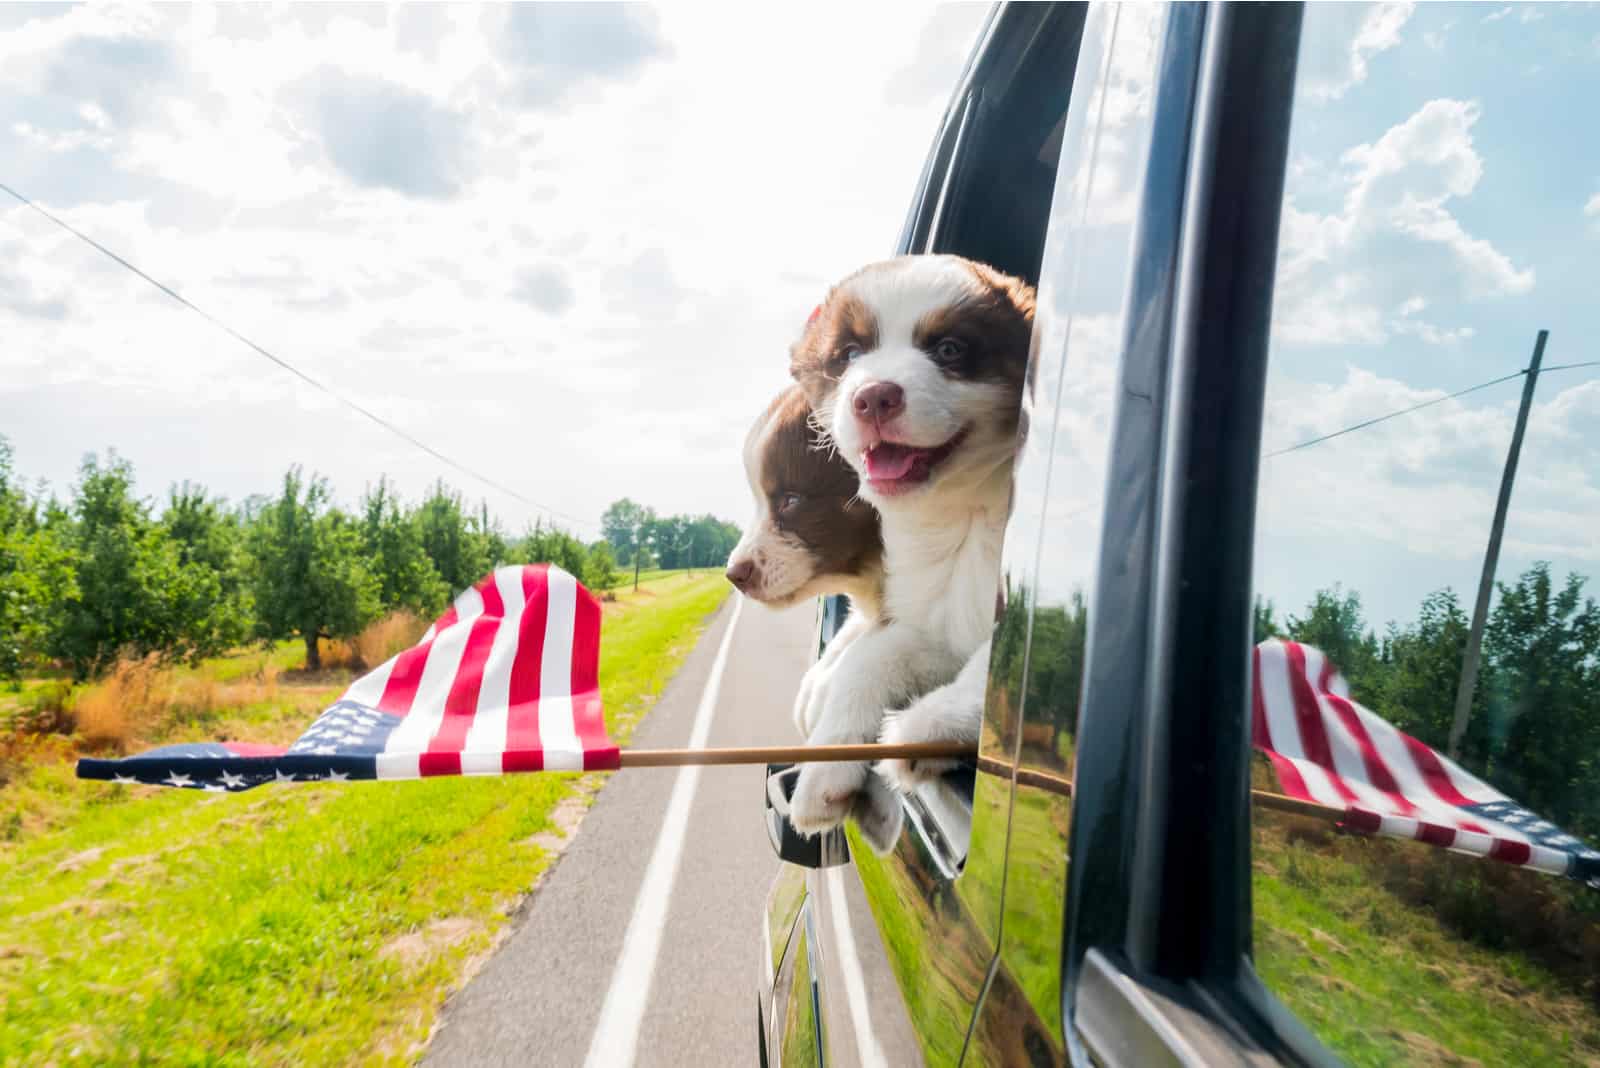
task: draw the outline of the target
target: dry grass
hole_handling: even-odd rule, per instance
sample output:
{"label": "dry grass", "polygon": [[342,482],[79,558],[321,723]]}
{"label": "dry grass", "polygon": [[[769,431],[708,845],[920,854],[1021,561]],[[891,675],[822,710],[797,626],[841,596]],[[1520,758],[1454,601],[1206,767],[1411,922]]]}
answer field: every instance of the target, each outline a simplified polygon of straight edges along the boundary
{"label": "dry grass", "polygon": [[337,641],[319,639],[318,647],[323,670],[337,670],[366,671],[378,666],[397,654],[415,645],[426,629],[426,622],[410,612],[402,610],[390,614],[370,624],[353,639]]}
{"label": "dry grass", "polygon": [[212,718],[221,712],[277,699],[279,668],[267,660],[255,672],[223,683],[206,674],[161,666],[155,657],[120,660],[101,681],[82,689],[71,704],[71,718],[84,749],[125,752],[134,740],[150,740],[183,723]]}

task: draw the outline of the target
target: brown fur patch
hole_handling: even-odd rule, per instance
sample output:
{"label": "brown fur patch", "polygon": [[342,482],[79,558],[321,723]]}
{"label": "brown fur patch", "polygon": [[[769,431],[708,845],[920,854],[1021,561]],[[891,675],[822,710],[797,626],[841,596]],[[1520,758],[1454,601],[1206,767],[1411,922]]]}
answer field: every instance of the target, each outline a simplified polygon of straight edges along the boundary
{"label": "brown fur patch", "polygon": [[775,527],[803,543],[812,555],[815,575],[862,575],[881,560],[882,549],[877,512],[857,497],[858,476],[810,423],[810,406],[801,387],[790,387],[774,401],[759,461],[760,490],[766,495]]}
{"label": "brown fur patch", "polygon": [[[925,314],[913,327],[913,344],[928,354],[947,376],[972,380],[988,380],[1020,385],[1026,371],[1031,340],[1035,300],[1031,286],[979,263],[966,264],[983,286],[981,294]],[[960,350],[952,359],[940,355],[940,343],[949,339]]]}
{"label": "brown fur patch", "polygon": [[879,345],[878,323],[875,315],[863,300],[846,290],[847,281],[831,289],[823,304],[808,324],[802,337],[791,350],[791,373],[801,384],[813,405],[820,399],[826,380],[837,378],[847,364],[845,352],[852,344],[869,353]]}

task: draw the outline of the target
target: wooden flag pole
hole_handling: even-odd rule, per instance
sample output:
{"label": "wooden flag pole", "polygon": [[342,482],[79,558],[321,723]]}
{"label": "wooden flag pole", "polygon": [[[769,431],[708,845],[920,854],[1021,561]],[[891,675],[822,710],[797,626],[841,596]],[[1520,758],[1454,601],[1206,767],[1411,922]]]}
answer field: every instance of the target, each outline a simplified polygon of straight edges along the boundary
{"label": "wooden flag pole", "polygon": [[[991,756],[979,756],[970,744],[952,741],[898,744],[859,744],[808,746],[804,745],[697,749],[626,749],[619,751],[620,768],[698,765],[760,765],[779,763],[872,761],[883,759],[932,759],[951,760],[974,759],[981,770],[1000,777],[1009,777],[1013,766]],[[1344,820],[1345,810],[1268,792],[1251,790],[1252,803],[1258,807],[1311,817],[1334,823]],[[1072,796],[1072,780],[1022,766],[1016,769],[1017,784],[1063,796]]]}
{"label": "wooden flag pole", "polygon": [[655,750],[625,749],[618,752],[622,768],[694,765],[727,765],[785,763],[870,761],[892,758],[960,760],[973,758],[976,752],[970,743],[952,742],[929,742],[898,745],[882,744],[857,744],[810,746],[738,747],[707,749],[663,749]]}

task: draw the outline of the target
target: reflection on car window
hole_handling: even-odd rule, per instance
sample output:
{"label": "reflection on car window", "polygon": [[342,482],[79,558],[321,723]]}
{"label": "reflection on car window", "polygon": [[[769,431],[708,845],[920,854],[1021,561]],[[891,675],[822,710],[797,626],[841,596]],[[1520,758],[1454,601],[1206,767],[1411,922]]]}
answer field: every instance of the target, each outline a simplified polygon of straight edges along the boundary
{"label": "reflection on car window", "polygon": [[[1306,12],[1280,242],[1257,523],[1255,636],[1302,643],[1343,675],[1350,699],[1534,812],[1590,843],[1600,843],[1600,378],[1593,265],[1600,256],[1600,146],[1591,115],[1600,87],[1600,12],[1565,6],[1314,6]],[[1274,991],[1337,1055],[1351,1063],[1592,1063],[1600,1058],[1600,891],[1576,882],[1415,842],[1337,833],[1330,824],[1254,809],[1254,890],[1256,968]],[[1479,672],[1455,743],[1457,697],[1493,516],[1536,337],[1549,331],[1530,407],[1483,631]],[[1262,759],[1257,788],[1287,788]]]}

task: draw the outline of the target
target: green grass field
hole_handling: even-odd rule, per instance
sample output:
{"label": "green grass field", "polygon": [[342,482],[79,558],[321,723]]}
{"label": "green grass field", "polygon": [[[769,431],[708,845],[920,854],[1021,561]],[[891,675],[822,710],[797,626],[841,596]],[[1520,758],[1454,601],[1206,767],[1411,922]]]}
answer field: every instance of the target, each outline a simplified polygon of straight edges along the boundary
{"label": "green grass field", "polygon": [[[1513,944],[1493,949],[1473,942],[1443,923],[1436,909],[1409,903],[1379,883],[1378,866],[1405,849],[1416,862],[1455,866],[1466,879],[1488,861],[1449,855],[1419,844],[1379,842],[1307,833],[1294,820],[1258,813],[1253,855],[1256,964],[1266,984],[1342,1061],[1355,1065],[1600,1065],[1600,1016],[1592,999]],[[1516,878],[1546,881],[1551,877],[1517,871]]]}
{"label": "green grass field", "polygon": [[[468,976],[551,861],[556,807],[585,805],[600,776],[562,775],[265,788],[230,796],[77,782],[61,748],[45,746],[11,771],[0,791],[0,1064],[113,1063],[240,1065],[410,1062],[425,1040],[446,994]],[[601,683],[613,737],[623,743],[688,652],[728,589],[715,572],[688,578],[662,577],[605,605]],[[235,709],[179,734],[223,727],[256,738],[291,736],[311,718],[305,710],[342,689],[337,682],[284,689],[266,707]],[[241,678],[256,669],[230,660],[198,670]]]}

